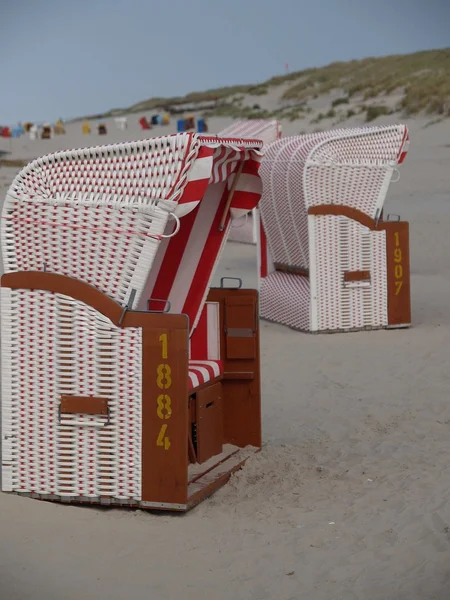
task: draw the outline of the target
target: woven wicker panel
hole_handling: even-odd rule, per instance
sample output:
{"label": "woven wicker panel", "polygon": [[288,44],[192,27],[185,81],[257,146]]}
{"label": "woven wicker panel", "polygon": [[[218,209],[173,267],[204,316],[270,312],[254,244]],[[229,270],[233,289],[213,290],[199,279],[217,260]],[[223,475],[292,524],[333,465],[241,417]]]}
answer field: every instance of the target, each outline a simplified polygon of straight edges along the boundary
{"label": "woven wicker panel", "polygon": [[297,275],[280,272],[273,272],[262,280],[260,292],[260,316],[265,319],[305,331],[309,331],[310,327],[310,293],[309,282],[307,278]]}
{"label": "woven wicker panel", "polygon": [[[385,236],[385,231],[372,231],[356,222],[345,217],[328,215],[329,216],[314,216],[315,258],[315,266],[317,293],[317,319],[319,331],[344,330],[379,327],[387,324],[387,298]],[[370,282],[361,281],[344,284],[344,273],[348,271],[370,271]]]}
{"label": "woven wicker panel", "polygon": [[[141,492],[141,329],[120,329],[90,307],[65,296],[44,291],[12,290],[2,288],[2,359],[8,357],[2,368],[3,490],[61,496],[108,497],[125,500],[139,500]],[[105,417],[63,414],[60,424],[58,410],[62,394],[103,397],[108,400],[111,424],[105,426]]]}
{"label": "woven wicker panel", "polygon": [[70,276],[90,283],[120,303],[125,304],[131,289],[135,289],[139,298],[170,214],[175,208],[187,183],[188,175],[200,148],[199,140],[188,133],[137,142],[54,153],[34,161],[20,172],[9,189],[2,216],[2,246],[5,271],[28,270],[42,270],[44,266],[50,271]]}

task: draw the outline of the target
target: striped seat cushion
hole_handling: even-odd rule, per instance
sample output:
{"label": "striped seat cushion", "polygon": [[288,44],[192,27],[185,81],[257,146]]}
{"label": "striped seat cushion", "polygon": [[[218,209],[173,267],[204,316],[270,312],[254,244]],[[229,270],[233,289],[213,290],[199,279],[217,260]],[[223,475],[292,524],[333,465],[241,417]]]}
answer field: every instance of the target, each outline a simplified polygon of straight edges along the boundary
{"label": "striped seat cushion", "polygon": [[223,373],[223,363],[219,360],[189,360],[189,371],[188,380],[189,390],[192,390],[222,375]]}

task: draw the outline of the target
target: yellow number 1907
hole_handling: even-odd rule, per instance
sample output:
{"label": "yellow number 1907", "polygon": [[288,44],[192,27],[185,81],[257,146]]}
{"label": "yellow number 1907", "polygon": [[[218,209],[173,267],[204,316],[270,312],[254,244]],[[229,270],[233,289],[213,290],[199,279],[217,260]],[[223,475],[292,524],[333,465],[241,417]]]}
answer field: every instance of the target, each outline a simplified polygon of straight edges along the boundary
{"label": "yellow number 1907", "polygon": [[400,239],[399,232],[394,232],[395,242],[394,259],[395,265],[394,269],[395,283],[395,295],[398,296],[402,288],[403,282],[403,266],[402,261],[403,257],[401,248],[400,247]]}

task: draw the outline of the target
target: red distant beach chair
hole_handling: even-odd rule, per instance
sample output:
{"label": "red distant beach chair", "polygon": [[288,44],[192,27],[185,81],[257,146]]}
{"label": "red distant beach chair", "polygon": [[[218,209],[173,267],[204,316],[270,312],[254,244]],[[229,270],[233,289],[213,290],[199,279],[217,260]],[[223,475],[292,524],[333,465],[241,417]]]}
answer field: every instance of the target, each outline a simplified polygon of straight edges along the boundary
{"label": "red distant beach chair", "polygon": [[142,129],[144,130],[148,130],[151,129],[151,125],[148,121],[146,117],[141,117],[143,118],[139,119],[139,124],[140,124]]}

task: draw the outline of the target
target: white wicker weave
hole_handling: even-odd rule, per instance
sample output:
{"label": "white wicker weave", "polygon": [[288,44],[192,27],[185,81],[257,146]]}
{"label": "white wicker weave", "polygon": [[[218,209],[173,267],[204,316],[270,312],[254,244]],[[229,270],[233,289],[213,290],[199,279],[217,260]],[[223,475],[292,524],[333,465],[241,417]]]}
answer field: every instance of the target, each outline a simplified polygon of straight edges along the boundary
{"label": "white wicker weave", "polygon": [[[395,126],[336,130],[315,134],[283,138],[268,146],[261,167],[264,194],[259,208],[267,240],[260,243],[260,262],[273,266],[261,273],[261,317],[307,331],[331,331],[382,327],[387,325],[386,260],[385,232],[372,230],[346,216],[307,214],[313,206],[340,205],[354,209],[375,220],[379,218],[392,176],[406,154],[408,142],[407,127]],[[371,281],[343,283],[346,271],[371,271]],[[276,265],[288,272],[279,272]]]}

